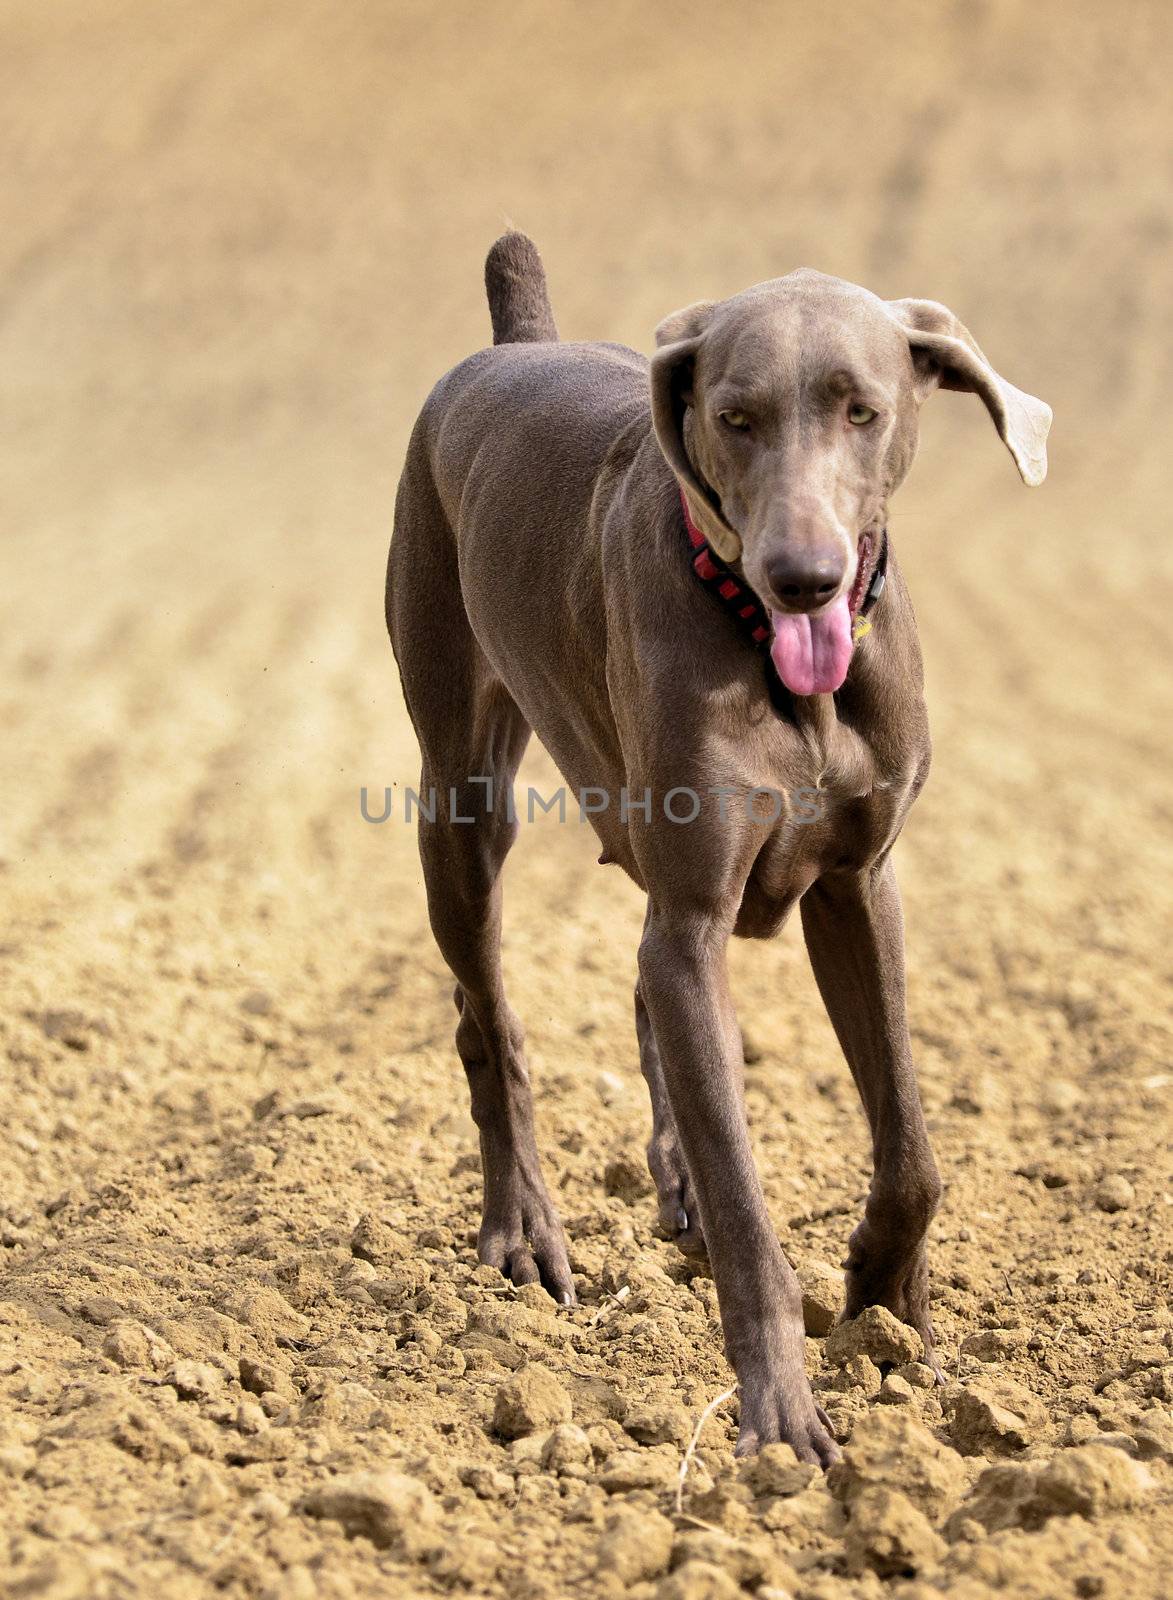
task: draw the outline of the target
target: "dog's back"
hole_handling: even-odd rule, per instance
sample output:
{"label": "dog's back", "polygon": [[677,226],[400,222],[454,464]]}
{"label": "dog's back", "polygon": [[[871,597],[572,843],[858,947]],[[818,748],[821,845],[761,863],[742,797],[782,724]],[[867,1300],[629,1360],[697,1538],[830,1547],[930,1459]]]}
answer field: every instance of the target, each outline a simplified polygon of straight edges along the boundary
{"label": "dog's back", "polygon": [[616,443],[627,434],[633,450],[651,434],[647,358],[617,343],[560,343],[538,250],[525,235],[511,231],[494,243],[484,270],[495,344],[464,359],[437,382],[424,404],[410,441],[402,477],[388,577],[388,621],[393,612],[393,592],[401,583],[418,582],[425,542],[436,560],[435,540],[458,546],[461,572],[477,568],[485,573],[484,593],[545,593],[546,611],[553,613],[584,593],[572,577],[583,556],[591,508],[606,458],[626,453]]}
{"label": "dog's back", "polygon": [[[652,441],[647,360],[618,344],[559,342],[538,251],[526,236],[511,232],[489,251],[485,274],[495,344],[466,358],[440,379],[424,403],[412,434],[399,487],[387,573],[386,616],[410,711],[423,741],[428,702],[438,694],[446,705],[453,691],[476,699],[489,681],[516,698],[550,750],[570,752],[582,744],[583,705],[597,708],[586,720],[599,725],[590,763],[604,771],[614,756],[604,680],[606,649],[600,536],[611,485],[637,451]],[[572,694],[542,666],[569,657],[577,661]],[[656,456],[666,486],[670,474]]]}

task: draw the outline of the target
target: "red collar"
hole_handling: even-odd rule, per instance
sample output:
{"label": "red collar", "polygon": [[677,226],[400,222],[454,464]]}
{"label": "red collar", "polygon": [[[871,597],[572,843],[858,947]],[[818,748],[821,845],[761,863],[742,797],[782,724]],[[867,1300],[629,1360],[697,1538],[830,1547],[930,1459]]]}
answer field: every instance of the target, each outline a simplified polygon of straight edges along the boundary
{"label": "red collar", "polygon": [[694,552],[692,559],[693,570],[706,589],[718,599],[749,635],[756,647],[768,649],[772,634],[772,626],[767,612],[758,598],[718,557],[692,518],[687,498],[682,490],[680,496],[686,532]]}

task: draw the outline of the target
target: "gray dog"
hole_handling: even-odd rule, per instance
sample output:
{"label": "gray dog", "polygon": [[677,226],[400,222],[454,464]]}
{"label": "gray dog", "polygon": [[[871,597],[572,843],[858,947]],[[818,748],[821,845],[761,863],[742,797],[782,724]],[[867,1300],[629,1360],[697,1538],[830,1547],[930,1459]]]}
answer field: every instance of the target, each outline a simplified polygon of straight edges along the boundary
{"label": "gray dog", "polygon": [[886,534],[887,502],[914,460],[920,403],[938,386],[977,393],[1028,485],[1043,481],[1050,408],[1001,379],[954,314],[929,300],[882,301],[866,290],[807,269],[674,314],[658,327],[653,361],[617,344],[559,344],[536,247],[510,232],[491,249],[485,271],[495,345],[468,358],[437,383],[412,433],[398,495],[387,582],[387,620],[422,758],[424,791],[436,788],[441,810],[419,833],[432,931],[456,979],[457,1039],[480,1137],[485,1196],[478,1254],[519,1284],[539,1280],[566,1305],[575,1298],[563,1233],[539,1165],[521,1024],[503,994],[500,869],[517,832],[511,787],[532,728],[576,792],[589,791],[604,860],[618,863],[648,896],[634,1004],[640,1055],[654,1114],[648,1155],[663,1227],[686,1252],[710,1258],[728,1354],[740,1384],[740,1453],[783,1439],[805,1460],[829,1463],[838,1451],[805,1377],[800,1288],[770,1222],[751,1152],[742,1093],[742,1046],[725,967],[729,936],[769,937],[798,902],[810,961],[871,1125],[875,1169],[864,1215],[849,1241],[845,1317],[879,1303],[919,1330],[932,1359],[925,1238],[941,1192],[919,1100],[906,1021],[901,906],[889,852],[929,769],[930,747],[913,610]]}

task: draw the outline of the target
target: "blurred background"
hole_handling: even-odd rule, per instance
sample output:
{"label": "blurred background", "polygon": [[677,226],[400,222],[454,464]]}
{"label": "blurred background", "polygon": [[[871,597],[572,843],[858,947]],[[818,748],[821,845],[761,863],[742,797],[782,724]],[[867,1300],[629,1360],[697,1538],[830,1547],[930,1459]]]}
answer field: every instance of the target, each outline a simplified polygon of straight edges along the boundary
{"label": "blurred background", "polygon": [[[448,981],[429,939],[411,830],[361,821],[358,788],[414,783],[418,765],[382,624],[383,563],[406,432],[435,378],[490,337],[480,275],[486,247],[510,223],[540,243],[563,337],[615,339],[649,351],[656,322],[676,307],[809,264],[891,296],[941,299],[964,319],[1001,373],[1054,406],[1050,480],[1027,492],[973,397],[944,393],[926,405],[920,461],[895,505],[891,531],[919,613],[936,750],[934,775],[897,852],[907,903],[913,1016],[934,1131],[953,1187],[940,1227],[956,1247],[960,1214],[985,1216],[971,1245],[979,1278],[990,1238],[1027,1253],[1058,1218],[1035,1216],[1015,1167],[1060,1143],[1089,1183],[1108,1165],[1152,1189],[1151,1253],[1169,1249],[1150,1132],[1167,1121],[1169,467],[1171,218],[1168,7],[1158,0],[811,4],[303,3],[55,0],[53,6],[0,5],[4,183],[0,198],[0,895],[0,1029],[9,1057],[1,1203],[17,1254],[54,1232],[46,1207],[72,1184],[123,1184],[181,1240],[238,1240],[236,1203],[201,1188],[172,1196],[166,1152],[231,1144],[264,1092],[341,1096],[348,1133],[308,1132],[282,1206],[293,1227],[349,1225],[387,1173],[414,1204],[476,1227],[476,1172],[452,1189],[452,1151],[473,1148],[450,1032]],[[588,831],[547,821],[527,830],[507,872],[507,973],[528,1028],[555,1177],[572,1207],[593,1191],[611,1145],[645,1136],[629,1004],[642,906],[631,884],[597,871]],[[793,928],[771,947],[736,951],[737,995],[758,1055],[749,1093],[774,1204],[794,1206],[796,1188],[859,1198],[867,1150]],[[818,1102],[799,1132],[788,1121],[795,1096]],[[553,777],[536,748],[524,776]]]}

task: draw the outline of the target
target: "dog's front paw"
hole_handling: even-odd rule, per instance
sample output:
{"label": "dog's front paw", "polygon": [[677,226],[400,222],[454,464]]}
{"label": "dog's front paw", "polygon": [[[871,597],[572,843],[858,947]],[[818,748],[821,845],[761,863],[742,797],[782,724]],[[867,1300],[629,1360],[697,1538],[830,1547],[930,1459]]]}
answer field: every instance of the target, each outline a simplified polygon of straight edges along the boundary
{"label": "dog's front paw", "polygon": [[899,1320],[919,1332],[924,1346],[926,1363],[933,1367],[940,1383],[944,1381],[934,1355],[934,1335],[929,1312],[929,1277],[926,1253],[923,1244],[909,1252],[906,1246],[887,1246],[872,1235],[865,1220],[852,1234],[846,1264],[846,1296],[843,1320],[851,1320],[869,1305],[880,1305],[891,1311]]}
{"label": "dog's front paw", "polygon": [[478,1238],[478,1256],[481,1262],[496,1267],[516,1286],[539,1282],[554,1299],[564,1306],[575,1305],[576,1295],[568,1259],[564,1232],[555,1207],[547,1194],[517,1184],[509,1186],[486,1207]]}
{"label": "dog's front paw", "polygon": [[832,1435],[830,1422],[826,1414],[816,1405],[805,1375],[786,1373],[760,1381],[750,1380],[741,1384],[739,1436],[735,1451],[736,1456],[752,1455],[767,1444],[781,1442],[790,1444],[799,1460],[825,1469],[839,1459],[840,1451]]}

